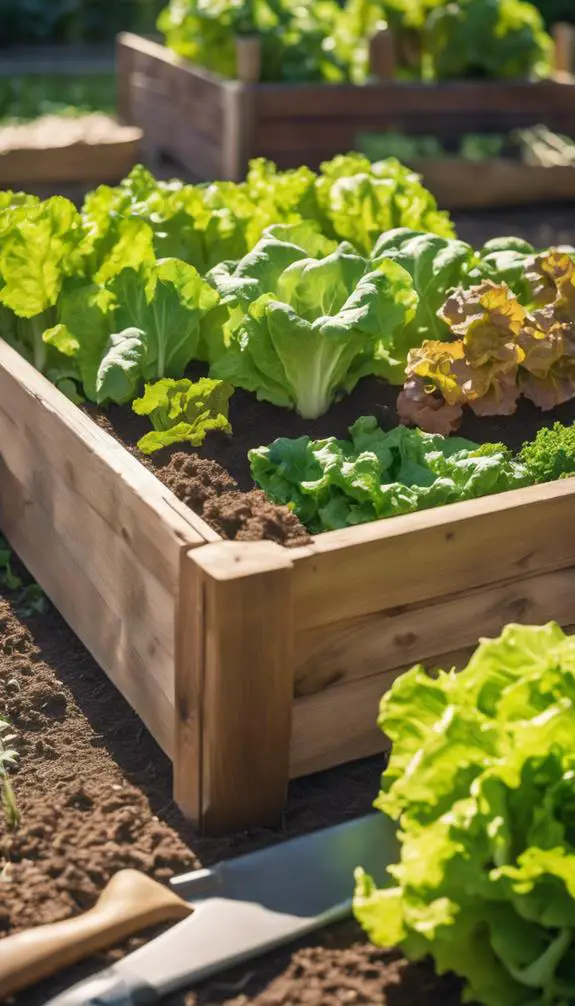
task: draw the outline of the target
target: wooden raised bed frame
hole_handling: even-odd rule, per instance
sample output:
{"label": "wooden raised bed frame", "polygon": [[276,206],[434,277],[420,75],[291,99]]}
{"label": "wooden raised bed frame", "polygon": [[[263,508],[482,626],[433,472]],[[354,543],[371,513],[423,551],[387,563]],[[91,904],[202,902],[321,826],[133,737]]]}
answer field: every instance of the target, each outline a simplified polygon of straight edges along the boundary
{"label": "wooden raised bed frame", "polygon": [[[145,153],[152,164],[166,154],[198,179],[243,179],[249,159],[266,156],[283,169],[306,164],[316,168],[321,161],[355,148],[358,134],[390,129],[419,134],[431,134],[447,142],[469,132],[505,132],[518,127],[542,123],[559,132],[575,135],[575,80],[561,69],[569,65],[573,36],[570,26],[557,26],[556,43],[558,73],[554,79],[539,81],[458,81],[435,85],[379,79],[365,85],[277,84],[230,80],[178,57],[166,47],[128,32],[118,36],[117,57],[119,112],[123,121],[143,128]],[[372,66],[380,77],[389,76],[388,53],[372,49]]]}
{"label": "wooden raised bed frame", "polygon": [[375,726],[379,698],[403,668],[421,660],[430,666],[460,666],[481,636],[495,634],[509,621],[575,623],[575,478],[317,536],[309,547],[290,550],[271,543],[224,542],[109,435],[99,428],[19,355],[0,340],[0,527],[24,563],[175,764],[175,798],[185,813],[207,831],[215,832],[277,822],[284,806],[288,780],[384,749],[385,740]]}

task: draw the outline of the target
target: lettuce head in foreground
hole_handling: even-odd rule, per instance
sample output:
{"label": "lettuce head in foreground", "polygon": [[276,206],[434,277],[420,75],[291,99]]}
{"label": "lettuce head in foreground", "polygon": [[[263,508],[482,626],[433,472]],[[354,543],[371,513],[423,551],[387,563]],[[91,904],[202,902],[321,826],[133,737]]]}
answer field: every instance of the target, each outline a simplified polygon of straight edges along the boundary
{"label": "lettuce head in foreground", "polygon": [[381,702],[379,724],[394,744],[376,806],[399,823],[400,862],[390,868],[390,886],[380,890],[361,869],[357,869],[354,912],[374,943],[383,946],[398,945],[412,960],[431,955],[439,973],[454,972],[465,980],[463,1000],[489,1006],[571,1006],[575,999],[575,640],[553,623],[540,627],[508,625],[498,639],[482,641],[465,670],[430,676],[419,666],[399,678]]}

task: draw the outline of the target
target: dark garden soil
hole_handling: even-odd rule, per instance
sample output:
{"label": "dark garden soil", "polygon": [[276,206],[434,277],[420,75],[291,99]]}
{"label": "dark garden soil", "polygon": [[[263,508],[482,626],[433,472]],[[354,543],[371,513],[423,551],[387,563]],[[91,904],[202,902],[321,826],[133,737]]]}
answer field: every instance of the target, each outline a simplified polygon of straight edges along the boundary
{"label": "dark garden soil", "polygon": [[[374,415],[382,427],[388,429],[398,424],[395,403],[400,390],[377,378],[367,378],[360,382],[356,389],[316,421],[305,420],[294,413],[257,400],[251,393],[236,389],[230,403],[230,418],[233,436],[219,432],[209,433],[201,449],[177,445],[144,457],[136,448],[137,440],[151,428],[145,417],[138,416],[125,407],[114,406],[105,412],[90,409],[94,419],[121,441],[194,511],[199,514],[224,538],[243,540],[270,539],[287,546],[304,545],[308,539],[306,531],[289,509],[272,504],[260,490],[255,489],[250,474],[247,452],[282,436],[293,438],[306,434],[313,438],[333,436],[344,438],[348,435],[348,428],[359,416]],[[549,426],[558,420],[569,425],[575,421],[575,399],[545,414],[524,398],[514,416],[476,417],[469,409],[457,434],[477,442],[502,442],[517,451],[524,441],[532,439],[543,425]],[[202,372],[198,369],[192,376],[197,376]]]}
{"label": "dark garden soil", "polygon": [[[372,759],[293,783],[282,830],[266,830],[215,840],[196,837],[171,800],[170,766],[136,717],[53,609],[25,619],[8,593],[0,594],[0,712],[8,715],[16,731],[20,762],[12,777],[21,818],[19,828],[10,832],[0,818],[0,937],[34,925],[66,918],[89,908],[112,875],[121,868],[133,867],[165,882],[172,875],[366,812],[376,791],[383,759]],[[304,946],[271,954],[168,1001],[172,1006],[220,1004],[271,1006],[330,1006],[365,1003],[398,1006],[459,1006],[458,984],[452,979],[436,980],[429,965],[409,965],[400,955],[371,948],[351,921],[314,935]],[[52,995],[142,944],[142,937],[75,967],[14,998],[17,1006],[40,1006]]]}

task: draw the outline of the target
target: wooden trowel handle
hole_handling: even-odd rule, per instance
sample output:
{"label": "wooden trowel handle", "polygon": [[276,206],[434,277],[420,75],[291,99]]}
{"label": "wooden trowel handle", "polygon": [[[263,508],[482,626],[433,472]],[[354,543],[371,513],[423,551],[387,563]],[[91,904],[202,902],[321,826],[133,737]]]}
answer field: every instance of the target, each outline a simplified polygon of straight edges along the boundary
{"label": "wooden trowel handle", "polygon": [[94,907],[82,915],[22,932],[0,940],[0,1000],[47,977],[93,953],[114,945],[131,935],[150,926],[173,920],[181,920],[191,914],[192,908],[169,889],[135,870],[123,870],[116,874],[108,884]]}

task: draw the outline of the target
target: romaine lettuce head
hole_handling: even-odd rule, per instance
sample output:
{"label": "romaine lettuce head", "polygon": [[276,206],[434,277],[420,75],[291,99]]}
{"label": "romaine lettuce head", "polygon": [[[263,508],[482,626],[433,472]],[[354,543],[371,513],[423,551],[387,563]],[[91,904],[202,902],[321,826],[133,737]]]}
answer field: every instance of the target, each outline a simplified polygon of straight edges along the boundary
{"label": "romaine lettuce head", "polygon": [[218,294],[191,265],[176,259],[164,259],[143,264],[137,269],[130,267],[118,271],[105,285],[89,284],[72,285],[64,291],[58,306],[57,324],[43,333],[43,341],[68,359],[68,376],[75,376],[89,398],[99,404],[110,401],[120,404],[132,401],[144,382],[167,377],[180,378],[190,361],[197,358],[202,321],[217,306]]}
{"label": "romaine lettuce head", "polygon": [[298,238],[306,248],[268,233],[238,265],[226,263],[211,272],[209,280],[221,296],[227,315],[215,311],[206,340],[206,356],[211,362],[211,375],[256,393],[258,397],[298,411],[305,418],[315,418],[326,411],[339,394],[351,391],[361,376],[372,373],[388,374],[398,366],[394,341],[396,334],[412,319],[418,300],[408,273],[394,262],[383,262],[374,268],[345,243],[335,248],[312,229],[302,226]]}
{"label": "romaine lettuce head", "polygon": [[394,744],[376,805],[400,823],[401,861],[390,869],[389,887],[379,891],[360,868],[356,877],[355,913],[375,943],[382,945],[399,944],[412,959],[432,955],[439,974],[450,970],[465,979],[464,1001],[493,1006],[570,1006],[575,1000],[575,642],[554,623],[540,627],[508,625],[497,639],[483,641],[462,673],[446,672],[432,678],[419,666],[399,678],[381,702],[379,724]]}

